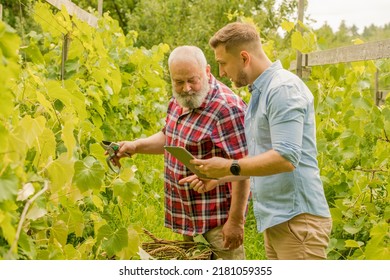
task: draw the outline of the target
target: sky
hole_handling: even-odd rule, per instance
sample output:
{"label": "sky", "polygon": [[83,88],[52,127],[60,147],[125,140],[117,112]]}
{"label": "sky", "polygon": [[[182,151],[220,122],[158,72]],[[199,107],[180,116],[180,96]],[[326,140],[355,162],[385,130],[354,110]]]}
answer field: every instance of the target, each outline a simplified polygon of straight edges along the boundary
{"label": "sky", "polygon": [[318,23],[310,23],[310,26],[315,29],[321,27],[325,22],[332,27],[333,31],[337,31],[342,20],[345,20],[346,25],[349,27],[353,25],[357,25],[359,32],[363,31],[364,27],[372,24],[379,26],[390,23],[390,0],[308,0],[307,7],[304,15],[310,15],[310,19],[315,19]]}

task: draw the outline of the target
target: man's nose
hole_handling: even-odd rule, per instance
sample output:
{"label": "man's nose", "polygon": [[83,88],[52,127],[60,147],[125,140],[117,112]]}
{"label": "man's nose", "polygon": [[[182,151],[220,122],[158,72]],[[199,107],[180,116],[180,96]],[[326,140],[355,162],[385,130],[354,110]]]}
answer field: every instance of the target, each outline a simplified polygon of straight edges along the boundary
{"label": "man's nose", "polygon": [[191,90],[191,86],[190,83],[186,82],[184,82],[182,89],[184,92],[189,92]]}
{"label": "man's nose", "polygon": [[222,77],[226,76],[226,72],[224,71],[223,67],[220,66],[219,69],[219,73],[220,77]]}

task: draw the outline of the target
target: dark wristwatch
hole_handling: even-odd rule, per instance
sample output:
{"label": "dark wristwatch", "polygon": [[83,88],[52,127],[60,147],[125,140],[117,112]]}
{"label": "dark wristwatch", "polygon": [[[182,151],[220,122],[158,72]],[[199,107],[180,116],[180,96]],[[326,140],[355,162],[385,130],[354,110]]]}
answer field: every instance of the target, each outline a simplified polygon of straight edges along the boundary
{"label": "dark wristwatch", "polygon": [[237,176],[241,174],[240,173],[241,169],[239,163],[238,165],[238,160],[233,160],[232,165],[231,163],[230,171],[232,174]]}

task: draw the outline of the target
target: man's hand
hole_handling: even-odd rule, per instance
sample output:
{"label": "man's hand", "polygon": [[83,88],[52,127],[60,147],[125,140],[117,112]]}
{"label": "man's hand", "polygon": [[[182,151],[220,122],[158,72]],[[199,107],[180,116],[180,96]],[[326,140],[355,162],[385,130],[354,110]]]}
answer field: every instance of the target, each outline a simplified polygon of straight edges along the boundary
{"label": "man's hand", "polygon": [[220,157],[213,157],[213,158],[201,160],[199,159],[195,159],[191,160],[191,163],[195,164],[197,169],[207,176],[207,177],[214,178],[221,178],[226,176],[231,175],[230,170],[230,168],[232,160],[227,159]]}
{"label": "man's hand", "polygon": [[[114,157],[111,158],[111,161],[114,166],[116,166],[121,167],[120,160],[121,158],[126,157],[130,157],[134,154],[136,153],[136,146],[134,141],[120,141],[122,142],[118,142],[119,148],[116,153]],[[104,153],[107,154],[107,153],[108,152]]]}
{"label": "man's hand", "polygon": [[130,157],[136,153],[136,146],[137,148],[135,141],[122,141],[117,144],[119,144],[119,148],[116,154],[116,156],[120,158],[125,157]]}
{"label": "man's hand", "polygon": [[200,178],[196,175],[191,175],[180,180],[179,183],[180,184],[184,185],[182,184],[188,183],[190,188],[193,189],[199,193],[204,193],[213,190],[218,184],[218,180],[212,180]]}
{"label": "man's hand", "polygon": [[244,221],[240,222],[234,221],[233,220],[229,218],[222,228],[222,232],[224,244],[224,247],[230,249],[236,249],[243,244],[244,238]]}

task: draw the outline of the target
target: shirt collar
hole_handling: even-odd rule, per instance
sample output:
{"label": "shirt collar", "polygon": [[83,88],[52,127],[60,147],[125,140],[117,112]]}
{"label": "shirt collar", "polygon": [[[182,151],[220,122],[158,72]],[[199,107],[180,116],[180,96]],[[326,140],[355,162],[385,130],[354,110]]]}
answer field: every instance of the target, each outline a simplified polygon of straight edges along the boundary
{"label": "shirt collar", "polygon": [[256,90],[260,92],[262,92],[264,86],[268,83],[265,82],[268,81],[275,71],[282,69],[283,69],[283,67],[280,61],[281,60],[278,60],[271,64],[271,66],[266,69],[253,83],[254,84],[249,85],[248,88],[251,93]]}

